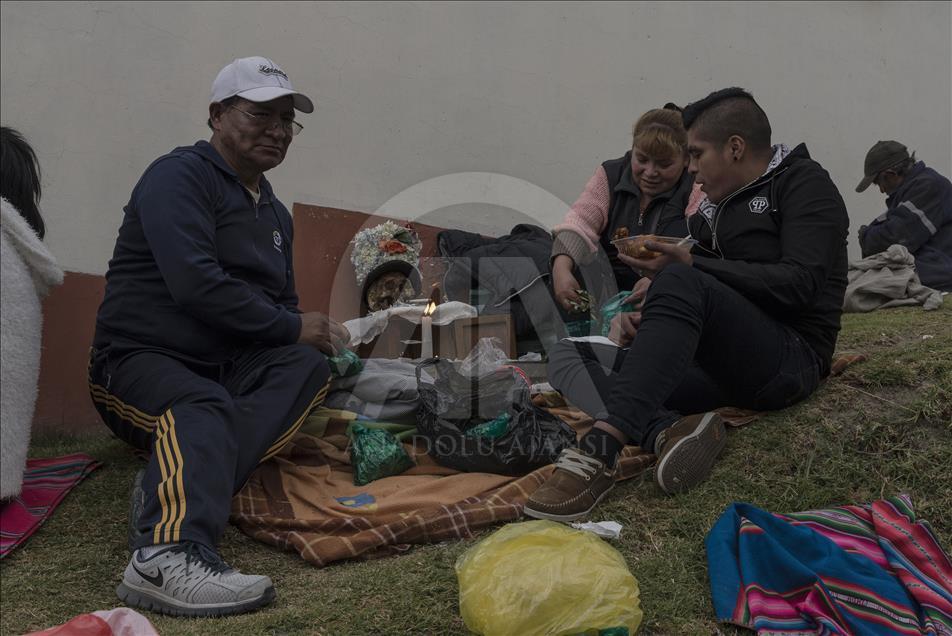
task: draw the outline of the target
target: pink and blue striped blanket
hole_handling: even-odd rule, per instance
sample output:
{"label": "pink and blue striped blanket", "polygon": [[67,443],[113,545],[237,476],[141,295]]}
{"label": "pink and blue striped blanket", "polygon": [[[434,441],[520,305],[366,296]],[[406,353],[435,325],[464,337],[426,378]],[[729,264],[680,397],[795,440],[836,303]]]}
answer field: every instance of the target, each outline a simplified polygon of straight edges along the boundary
{"label": "pink and blue striped blanket", "polygon": [[53,512],[69,491],[92,471],[102,464],[83,452],[59,457],[40,459],[28,459],[24,475],[22,492],[19,496],[0,503],[0,558],[6,557],[9,553],[28,539]]}
{"label": "pink and blue striped blanket", "polygon": [[754,629],[760,634],[952,635],[952,563],[926,522],[916,520],[909,497],[899,496],[867,504],[787,514],[770,513],[745,503],[732,503],[716,522],[706,538],[710,583],[717,620]]}

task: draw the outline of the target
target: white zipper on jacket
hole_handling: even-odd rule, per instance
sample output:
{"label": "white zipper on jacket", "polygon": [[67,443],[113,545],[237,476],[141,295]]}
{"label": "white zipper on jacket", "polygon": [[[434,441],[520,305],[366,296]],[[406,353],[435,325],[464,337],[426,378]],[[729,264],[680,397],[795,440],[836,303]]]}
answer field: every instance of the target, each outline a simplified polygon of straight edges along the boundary
{"label": "white zipper on jacket", "polygon": [[734,192],[716,206],[712,218],[711,226],[712,232],[712,248],[717,251],[722,259],[726,257],[717,245],[716,229],[720,214],[728,203],[738,195],[752,188],[761,186],[765,183],[772,182],[774,178],[778,176],[787,170],[790,166],[786,166],[781,169],[775,169],[767,175],[763,175],[758,179],[739,189]]}

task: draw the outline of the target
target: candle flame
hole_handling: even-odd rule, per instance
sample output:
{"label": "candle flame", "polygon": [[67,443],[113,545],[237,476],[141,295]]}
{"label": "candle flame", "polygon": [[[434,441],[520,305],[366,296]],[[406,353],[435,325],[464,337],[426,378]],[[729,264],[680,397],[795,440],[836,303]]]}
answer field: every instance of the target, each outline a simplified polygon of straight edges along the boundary
{"label": "candle flame", "polygon": [[436,304],[432,301],[430,301],[426,307],[423,313],[424,316],[428,316],[432,315],[435,310],[436,306]]}

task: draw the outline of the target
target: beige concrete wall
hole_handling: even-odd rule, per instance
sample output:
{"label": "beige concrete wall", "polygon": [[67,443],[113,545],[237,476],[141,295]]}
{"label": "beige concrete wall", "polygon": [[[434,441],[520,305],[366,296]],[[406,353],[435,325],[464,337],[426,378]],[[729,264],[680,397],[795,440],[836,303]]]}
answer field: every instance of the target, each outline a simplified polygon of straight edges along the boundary
{"label": "beige concrete wall", "polygon": [[827,167],[847,201],[851,216],[851,254],[856,256],[855,229],[881,212],[880,195],[853,193],[867,148],[878,139],[899,138],[942,173],[952,173],[952,68],[950,3],[942,2],[748,3],[347,3],[3,2],[0,8],[2,31],[0,119],[28,135],[43,162],[48,243],[68,270],[104,273],[124,205],[137,178],[152,159],[172,148],[208,136],[204,126],[210,85],[219,68],[235,57],[257,54],[273,57],[318,104],[284,164],[269,175],[282,199],[360,210],[422,215],[432,224],[504,230],[523,218],[548,225],[558,222],[599,162],[627,150],[631,123],[639,113],[670,100],[683,104],[729,84],[749,88],[767,111],[779,142],[806,142],[814,157]]}

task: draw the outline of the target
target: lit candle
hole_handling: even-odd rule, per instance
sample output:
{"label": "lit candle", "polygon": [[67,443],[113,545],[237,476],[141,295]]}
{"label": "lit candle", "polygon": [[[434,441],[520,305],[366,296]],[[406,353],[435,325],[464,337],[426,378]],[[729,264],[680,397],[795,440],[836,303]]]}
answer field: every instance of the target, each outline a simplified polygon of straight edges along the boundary
{"label": "lit candle", "polygon": [[421,358],[426,359],[433,357],[432,324],[432,314],[435,309],[435,304],[431,301],[426,308],[421,319]]}

